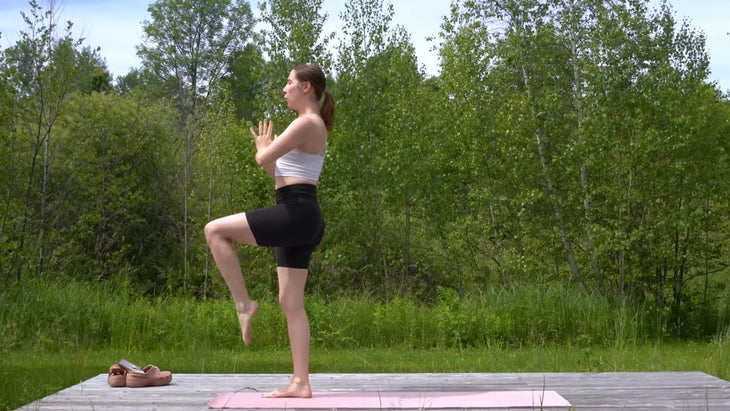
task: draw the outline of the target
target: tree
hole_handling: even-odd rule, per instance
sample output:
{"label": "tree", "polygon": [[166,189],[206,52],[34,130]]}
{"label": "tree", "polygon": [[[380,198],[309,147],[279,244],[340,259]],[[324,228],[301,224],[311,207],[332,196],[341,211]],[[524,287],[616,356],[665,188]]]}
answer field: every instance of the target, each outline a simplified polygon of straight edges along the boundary
{"label": "tree", "polygon": [[[613,232],[601,231],[601,257],[610,261],[608,265],[617,276],[609,277],[609,284],[623,296],[629,296],[655,308],[658,315],[679,334],[696,331],[684,329],[682,325],[689,315],[696,315],[698,308],[691,296],[696,290],[698,277],[707,280],[708,271],[718,272],[723,263],[713,257],[726,240],[722,235],[717,236],[707,223],[725,212],[723,204],[727,204],[727,190],[716,186],[718,181],[724,181],[729,169],[722,161],[724,130],[716,118],[722,111],[717,92],[707,82],[708,57],[704,49],[704,38],[691,30],[686,23],[678,27],[668,6],[664,5],[653,14],[631,13],[627,10],[611,9],[600,17],[612,35],[601,38],[599,44],[605,50],[591,75],[587,92],[598,105],[591,105],[590,132],[609,137],[611,163],[594,158],[590,161],[606,173],[593,172],[597,186],[604,190],[591,195],[610,207],[613,213],[600,214],[596,226],[610,227]],[[632,2],[634,10],[643,10],[643,2]]]}
{"label": "tree", "polygon": [[144,41],[138,48],[138,54],[142,60],[142,66],[159,79],[170,87],[184,118],[195,114],[197,103],[205,101],[210,91],[210,86],[219,80],[226,73],[228,58],[242,48],[245,41],[250,37],[253,25],[253,17],[248,3],[241,0],[232,1],[228,0],[160,0],[150,5],[148,9],[152,20],[143,21]]}
{"label": "tree", "polygon": [[244,49],[233,54],[230,58],[228,65],[228,74],[224,77],[224,81],[230,91],[232,101],[236,108],[236,117],[239,119],[249,120],[253,121],[258,118],[262,118],[264,114],[264,109],[259,105],[262,100],[261,96],[265,94],[267,84],[264,72],[265,64],[260,48],[252,44],[247,44]]}
{"label": "tree", "polygon": [[63,190],[57,190],[51,201],[58,214],[51,227],[58,237],[57,264],[80,278],[112,280],[135,284],[142,290],[156,292],[176,284],[168,277],[177,278],[174,268],[181,257],[176,245],[175,221],[180,218],[178,209],[174,207],[174,161],[171,135],[178,115],[173,107],[164,101],[152,102],[134,95],[119,96],[113,93],[77,94],[68,101],[65,114],[58,122],[59,161],[52,171],[57,180],[68,182]]}
{"label": "tree", "polygon": [[[661,317],[670,312],[675,328],[694,310],[690,295],[696,279],[724,269],[716,251],[725,247],[726,237],[711,233],[706,221],[725,212],[726,191],[714,185],[729,171],[725,165],[710,169],[707,155],[722,157],[725,130],[717,119],[722,111],[717,92],[707,82],[707,61],[703,37],[683,25],[678,28],[667,5],[650,14],[646,1],[628,0],[619,2],[515,0],[496,3],[454,2],[451,17],[443,23],[442,80],[453,106],[453,118],[463,126],[460,137],[462,156],[465,184],[474,191],[474,217],[494,233],[489,249],[496,251],[494,263],[501,268],[517,255],[521,265],[517,271],[539,279],[568,273],[575,283],[586,290],[596,289],[657,307]],[[476,233],[471,242],[485,242],[486,238]],[[470,177],[469,171],[484,177],[481,183]]]}
{"label": "tree", "polygon": [[391,27],[393,7],[378,0],[353,0],[348,2],[342,15],[344,38],[338,48],[336,96],[338,105],[337,138],[332,141],[332,155],[328,160],[323,187],[332,184],[332,190],[326,197],[340,213],[337,217],[347,224],[335,224],[328,236],[335,248],[331,255],[348,255],[350,268],[345,271],[354,275],[344,280],[356,287],[379,287],[388,296],[405,293],[414,285],[419,258],[414,253],[416,241],[413,233],[421,214],[416,200],[423,192],[418,188],[428,184],[428,177],[418,175],[419,165],[414,162],[427,146],[418,126],[425,128],[425,121],[419,114],[421,102],[412,97],[427,95],[409,36],[402,27]]}
{"label": "tree", "polygon": [[451,217],[442,223],[443,229],[436,232],[449,267],[460,274],[471,271],[476,272],[482,283],[490,283],[489,273],[496,272],[495,280],[504,287],[527,272],[527,264],[518,249],[522,229],[520,225],[524,202],[520,197],[530,198],[531,194],[522,187],[524,176],[516,166],[524,161],[524,150],[513,150],[512,145],[517,129],[502,130],[497,127],[504,122],[511,126],[519,122],[520,114],[509,110],[499,111],[500,104],[505,104],[516,82],[509,71],[499,70],[498,37],[502,32],[501,23],[496,17],[488,14],[484,3],[452,3],[451,15],[444,19],[440,36],[443,41],[440,51],[442,71],[439,78],[445,100],[440,107],[444,112],[440,127],[444,136],[439,145],[440,175],[451,189]]}
{"label": "tree", "polygon": [[12,220],[15,215],[19,215],[17,196],[19,180],[16,175],[17,169],[16,158],[18,147],[18,136],[15,131],[14,122],[16,105],[14,98],[14,91],[10,83],[10,71],[4,60],[4,53],[0,53],[0,107],[4,107],[0,112],[0,196],[3,200],[0,204],[0,273],[12,272],[8,266],[11,261],[12,250],[17,246],[9,239],[14,236],[9,231],[16,226]]}
{"label": "tree", "polygon": [[[232,55],[242,48],[244,41],[250,37],[253,24],[253,17],[248,3],[242,0],[159,0],[148,7],[152,20],[144,22],[145,42],[137,48],[142,61],[142,66],[166,86],[174,97],[181,114],[179,132],[182,136],[181,146],[182,170],[181,180],[183,215],[181,226],[181,238],[183,254],[183,278],[187,279],[189,269],[190,229],[190,197],[193,193],[191,182],[195,179],[193,163],[200,140],[200,124],[205,115],[205,108],[200,104],[207,102],[212,88],[226,73],[227,65]],[[205,245],[201,243],[196,249],[202,250]]]}
{"label": "tree", "polygon": [[283,104],[281,89],[292,68],[297,65],[309,63],[319,65],[325,73],[330,73],[331,63],[331,55],[327,47],[335,33],[325,34],[322,30],[328,14],[320,14],[322,0],[267,0],[260,4],[261,19],[265,26],[261,33],[261,49],[267,60],[262,74],[265,87],[256,104],[264,109],[271,118],[282,124],[292,119]]}
{"label": "tree", "polygon": [[83,93],[99,92],[104,93],[113,91],[111,72],[109,72],[105,62],[99,56],[100,48],[94,49],[87,47],[83,47],[77,54],[78,85],[79,91]]}
{"label": "tree", "polygon": [[[22,196],[18,208],[21,217],[16,221],[5,220],[10,228],[11,260],[8,265],[7,274],[19,280],[23,271],[32,267],[38,276],[44,273],[47,250],[46,237],[48,230],[49,209],[47,203],[51,178],[50,171],[53,159],[52,137],[56,121],[63,111],[66,98],[74,91],[78,90],[79,78],[77,70],[78,58],[77,49],[82,40],[73,40],[71,33],[72,23],[68,21],[63,35],[56,39],[57,9],[52,1],[45,12],[34,0],[30,0],[30,15],[20,12],[29,30],[20,32],[20,38],[15,45],[4,51],[6,64],[6,85],[12,88],[17,107],[14,113],[16,117],[11,121],[16,125],[9,132],[17,150],[11,153],[13,166],[7,212],[11,209],[10,200],[17,195]],[[31,240],[31,232],[36,234],[32,248],[36,257],[31,259],[27,248]],[[31,147],[27,153],[20,147]],[[26,179],[24,184],[18,179]]]}

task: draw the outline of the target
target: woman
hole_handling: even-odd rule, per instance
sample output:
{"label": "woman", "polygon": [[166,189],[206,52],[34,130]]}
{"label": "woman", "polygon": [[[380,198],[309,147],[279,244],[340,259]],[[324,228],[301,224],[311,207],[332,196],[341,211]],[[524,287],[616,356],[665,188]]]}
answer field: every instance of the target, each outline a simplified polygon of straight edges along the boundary
{"label": "woman", "polygon": [[309,378],[309,360],[310,332],[308,319],[304,307],[304,292],[311,254],[322,239],[324,232],[324,222],[317,200],[316,188],[326,153],[328,131],[333,131],[334,102],[326,87],[325,76],[319,67],[312,65],[299,65],[292,70],[283,91],[289,108],[297,112],[298,116],[280,136],[272,137],[273,124],[268,119],[258,123],[258,133],[251,127],[257,150],[255,160],[275,181],[277,205],[216,219],[205,226],[205,235],[212,254],[234,300],[244,343],[248,345],[251,340],[251,323],[259,305],[249,297],[233,243],[275,247],[279,290],[279,300],[286,319],[293,363],[293,375],[289,386],[265,395],[269,397],[293,397],[308,398],[312,396]]}

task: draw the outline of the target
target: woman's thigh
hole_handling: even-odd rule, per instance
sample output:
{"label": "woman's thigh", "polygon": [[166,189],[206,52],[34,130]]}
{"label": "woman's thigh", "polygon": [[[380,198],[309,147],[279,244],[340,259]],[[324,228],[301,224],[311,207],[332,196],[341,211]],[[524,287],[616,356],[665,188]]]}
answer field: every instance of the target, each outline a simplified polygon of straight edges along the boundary
{"label": "woman's thigh", "polygon": [[206,229],[206,236],[213,235],[217,235],[226,238],[235,242],[252,245],[256,245],[256,241],[250,227],[245,213],[239,213],[215,219],[207,224]]}

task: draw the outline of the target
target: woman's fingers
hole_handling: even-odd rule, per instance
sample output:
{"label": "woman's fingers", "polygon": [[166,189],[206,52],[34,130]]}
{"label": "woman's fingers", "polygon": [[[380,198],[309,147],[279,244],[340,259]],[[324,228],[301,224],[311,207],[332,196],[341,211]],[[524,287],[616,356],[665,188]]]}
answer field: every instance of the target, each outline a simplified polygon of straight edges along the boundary
{"label": "woman's fingers", "polygon": [[264,135],[265,135],[269,137],[271,136],[272,128],[272,121],[268,119],[267,119],[265,120],[264,121]]}
{"label": "woman's fingers", "polygon": [[271,139],[273,128],[273,122],[268,119],[261,121],[259,121],[258,126],[258,134],[253,127],[253,126],[249,129],[252,136],[256,139],[264,138]]}

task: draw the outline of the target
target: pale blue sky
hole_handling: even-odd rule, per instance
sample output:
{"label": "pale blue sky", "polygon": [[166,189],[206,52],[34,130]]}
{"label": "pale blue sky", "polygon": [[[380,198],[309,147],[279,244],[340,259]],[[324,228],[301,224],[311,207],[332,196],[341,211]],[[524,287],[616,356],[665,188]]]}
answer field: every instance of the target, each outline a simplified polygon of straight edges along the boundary
{"label": "pale blue sky", "polygon": [[[148,18],[147,7],[151,0],[55,0],[56,4],[61,6],[61,23],[69,20],[74,23],[74,36],[86,38],[84,45],[101,48],[101,54],[105,59],[114,77],[128,73],[129,69],[139,65],[135,46],[141,43],[141,22]],[[706,46],[711,58],[711,81],[717,81],[722,91],[730,91],[730,37],[726,25],[730,18],[729,0],[670,0],[679,21],[687,17],[691,26],[707,34]],[[394,23],[403,26],[411,35],[419,60],[429,74],[436,74],[438,70],[438,56],[436,51],[430,51],[437,43],[426,41],[427,37],[436,36],[443,18],[449,11],[450,0],[392,0],[395,12]],[[4,48],[12,45],[18,36],[18,31],[25,28],[20,15],[20,10],[29,10],[28,0],[0,0],[0,45]],[[325,31],[338,31],[337,19],[345,3],[341,0],[323,0],[323,7],[330,17]],[[39,4],[46,5],[45,0],[38,0]],[[659,4],[659,0],[651,0],[652,4]],[[254,10],[258,1],[252,0]]]}

